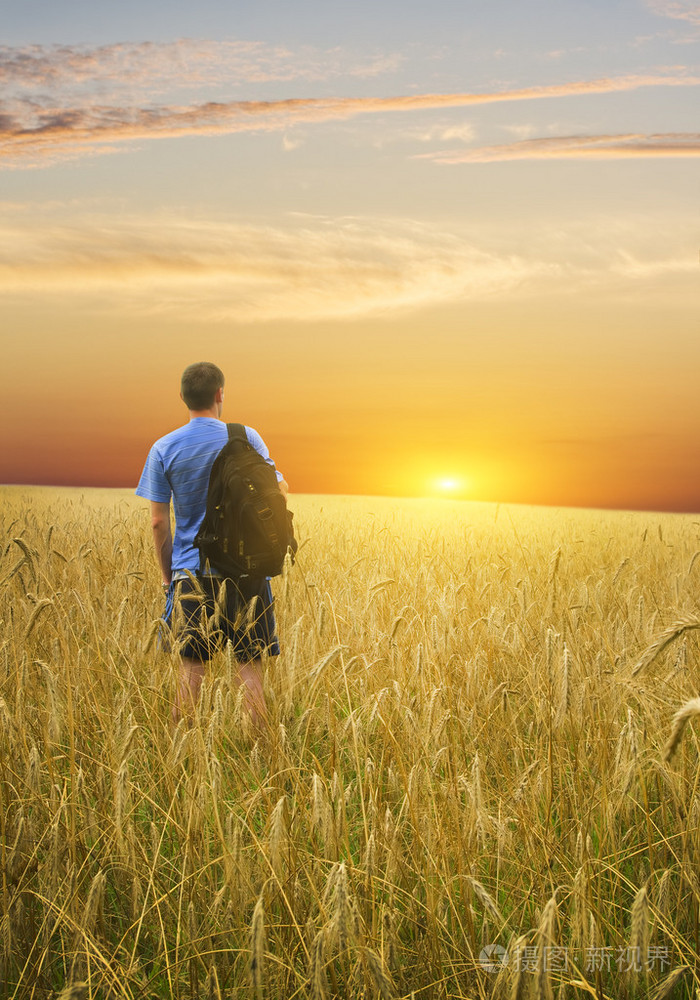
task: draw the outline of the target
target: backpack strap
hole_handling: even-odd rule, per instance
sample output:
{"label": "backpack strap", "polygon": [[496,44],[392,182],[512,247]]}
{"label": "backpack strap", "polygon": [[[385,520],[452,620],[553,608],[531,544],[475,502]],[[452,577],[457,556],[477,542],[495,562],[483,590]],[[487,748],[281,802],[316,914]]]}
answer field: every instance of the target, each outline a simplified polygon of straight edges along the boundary
{"label": "backpack strap", "polygon": [[[212,491],[212,483],[214,479],[217,463],[221,456],[221,451],[217,456],[211,471],[207,494],[205,516],[195,539],[195,545],[200,548],[200,561],[199,574],[204,576],[205,570],[209,569],[208,560],[203,547],[199,543],[203,525],[213,520],[213,512],[216,507],[216,499]],[[235,441],[250,448],[244,424],[239,423],[227,423],[228,442]]]}
{"label": "backpack strap", "polygon": [[236,440],[249,446],[249,444],[244,424],[238,423],[227,423],[228,439],[229,441]]}

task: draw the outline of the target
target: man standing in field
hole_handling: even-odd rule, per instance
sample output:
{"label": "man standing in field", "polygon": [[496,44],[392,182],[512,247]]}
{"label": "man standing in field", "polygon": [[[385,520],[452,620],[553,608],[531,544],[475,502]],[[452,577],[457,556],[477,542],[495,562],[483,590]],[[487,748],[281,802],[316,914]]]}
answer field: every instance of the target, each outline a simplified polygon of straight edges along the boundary
{"label": "man standing in field", "polygon": [[[266,722],[267,712],[263,689],[262,654],[279,655],[270,585],[268,579],[245,576],[235,581],[225,580],[215,569],[200,575],[200,552],[193,544],[205,513],[210,473],[215,459],[228,440],[227,426],[221,419],[224,395],[224,375],[216,365],[204,361],[190,365],[182,375],[180,395],[189,412],[189,422],[156,441],[149,453],[135,494],[150,500],[152,530],[163,589],[167,592],[165,619],[180,647],[180,671],[173,711],[174,722],[191,715],[198,700],[205,669],[218,640],[230,640],[239,666],[238,680],[243,689],[244,703],[255,727]],[[275,469],[264,441],[255,430],[245,427],[248,443]],[[281,474],[276,471],[280,488],[286,497],[288,487]],[[171,498],[175,517],[175,535],[171,533],[170,508]]]}

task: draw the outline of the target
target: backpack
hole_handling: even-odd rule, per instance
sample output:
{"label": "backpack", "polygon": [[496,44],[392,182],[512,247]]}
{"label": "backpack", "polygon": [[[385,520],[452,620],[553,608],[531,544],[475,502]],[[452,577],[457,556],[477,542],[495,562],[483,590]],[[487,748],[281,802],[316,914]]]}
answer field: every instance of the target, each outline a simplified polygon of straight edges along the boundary
{"label": "backpack", "polygon": [[287,510],[286,500],[279,487],[275,469],[249,444],[243,424],[227,424],[229,440],[215,459],[210,475],[205,516],[193,544],[200,549],[200,570],[208,562],[211,567],[234,579],[244,576],[266,577],[280,575],[288,549],[293,557],[298,547],[293,530],[292,513]]}

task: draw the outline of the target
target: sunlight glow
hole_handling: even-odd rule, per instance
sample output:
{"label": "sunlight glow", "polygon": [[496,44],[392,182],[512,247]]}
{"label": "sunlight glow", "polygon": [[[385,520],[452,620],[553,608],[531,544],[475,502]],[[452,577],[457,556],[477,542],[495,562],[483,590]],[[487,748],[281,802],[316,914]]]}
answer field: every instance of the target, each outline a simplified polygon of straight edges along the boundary
{"label": "sunlight glow", "polygon": [[441,496],[462,497],[469,490],[470,482],[463,477],[444,475],[433,479],[430,484],[430,491],[432,495]]}
{"label": "sunlight glow", "polygon": [[452,492],[456,490],[459,486],[458,480],[451,478],[444,478],[439,481],[438,485],[440,489],[446,492]]}

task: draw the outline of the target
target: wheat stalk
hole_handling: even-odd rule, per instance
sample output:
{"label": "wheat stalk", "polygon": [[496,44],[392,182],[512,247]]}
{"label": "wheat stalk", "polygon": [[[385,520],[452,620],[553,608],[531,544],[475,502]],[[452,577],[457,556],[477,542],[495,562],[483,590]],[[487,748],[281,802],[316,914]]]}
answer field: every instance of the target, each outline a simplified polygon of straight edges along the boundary
{"label": "wheat stalk", "polygon": [[685,703],[676,713],[673,718],[671,734],[663,754],[664,761],[670,761],[674,755],[681,741],[682,736],[686,726],[689,721],[700,714],[700,698],[695,698]]}
{"label": "wheat stalk", "polygon": [[206,985],[206,992],[207,1000],[223,1000],[223,996],[221,990],[216,966],[213,962],[209,968]]}
{"label": "wheat stalk", "polygon": [[502,914],[493,898],[480,881],[467,876],[467,881],[472,888],[476,896],[485,908],[491,915],[496,922],[502,925],[506,923]]}
{"label": "wheat stalk", "polygon": [[310,992],[311,1000],[328,1000],[329,995],[328,984],[324,960],[324,948],[325,940],[323,930],[316,934],[311,950],[311,956],[309,972],[310,988]]}
{"label": "wheat stalk", "polygon": [[545,907],[537,930],[538,948],[537,977],[537,992],[538,1000],[553,1000],[554,995],[551,981],[548,957],[548,950],[554,945],[556,921],[558,910],[555,896],[551,896]]}
{"label": "wheat stalk", "polygon": [[526,991],[527,981],[525,974],[525,964],[522,959],[527,943],[527,936],[523,935],[517,938],[513,946],[509,951],[509,967],[513,969],[513,976],[511,989],[510,1000],[523,1000]]}
{"label": "wheat stalk", "polygon": [[[650,908],[646,886],[642,886],[636,894],[631,907],[630,941],[629,942],[631,955],[636,957],[643,970],[644,970],[650,937]],[[634,963],[631,968],[634,972]]]}
{"label": "wheat stalk", "polygon": [[249,977],[257,1000],[263,1000],[263,984],[265,937],[265,920],[263,896],[262,891],[255,905],[250,928],[249,947],[250,956],[249,961]]}
{"label": "wheat stalk", "polygon": [[386,969],[379,955],[372,949],[368,947],[364,947],[362,951],[373,982],[383,1000],[396,1000],[397,996],[396,990]]}
{"label": "wheat stalk", "polygon": [[657,638],[644,652],[632,671],[632,677],[636,676],[651,665],[657,657],[679,637],[690,631],[700,628],[700,622],[696,619],[682,618],[662,632]]}
{"label": "wheat stalk", "polygon": [[84,1000],[88,996],[89,988],[88,983],[76,983],[66,987],[57,995],[56,1000]]}
{"label": "wheat stalk", "polygon": [[271,815],[269,845],[270,843],[270,858],[273,869],[277,875],[281,876],[283,869],[284,853],[288,840],[287,805],[287,797],[283,795],[278,800]]}
{"label": "wheat stalk", "polygon": [[668,1000],[668,998],[677,996],[676,988],[691,970],[686,964],[673,970],[661,981],[657,984],[649,995],[649,1000]]}

